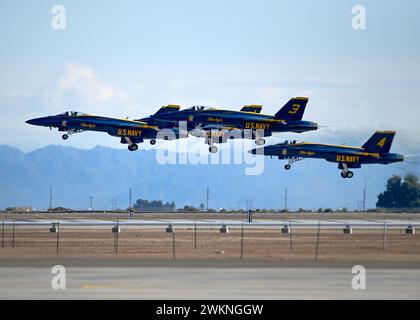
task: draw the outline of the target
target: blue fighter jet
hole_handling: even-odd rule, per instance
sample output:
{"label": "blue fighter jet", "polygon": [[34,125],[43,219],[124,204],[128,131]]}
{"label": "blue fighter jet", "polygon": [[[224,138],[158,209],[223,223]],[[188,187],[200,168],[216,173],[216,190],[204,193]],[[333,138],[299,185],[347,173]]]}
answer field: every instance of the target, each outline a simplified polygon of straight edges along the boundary
{"label": "blue fighter jet", "polygon": [[152,126],[145,122],[125,119],[112,118],[100,116],[90,115],[84,113],[73,111],[69,111],[58,115],[37,118],[26,121],[28,124],[53,128],[58,128],[59,131],[65,132],[62,136],[62,140],[67,140],[70,135],[86,131],[94,131],[105,132],[112,136],[120,138],[122,144],[128,144],[128,150],[133,151],[138,149],[138,143],[142,143],[146,139],[150,139],[151,145],[156,143],[156,137],[159,130],[158,126]]}
{"label": "blue fighter jet", "polygon": [[[318,124],[314,122],[302,120],[308,98],[304,97],[291,98],[275,115],[265,115],[260,113],[262,105],[249,105],[244,107],[239,111],[226,110],[206,107],[202,106],[195,106],[183,110],[179,110],[179,106],[173,106],[159,111],[155,114],[141,120],[153,125],[166,128],[170,127],[174,128],[179,127],[182,122],[186,123],[186,129],[190,135],[205,138],[210,152],[214,153],[218,150],[214,143],[222,143],[230,139],[237,137],[255,139],[255,144],[260,145],[266,144],[263,137],[271,136],[273,132],[294,132],[299,133],[318,129]],[[250,133],[248,137],[245,133],[246,129]]]}
{"label": "blue fighter jet", "polygon": [[338,167],[341,171],[342,178],[352,178],[354,173],[348,169],[353,168],[360,168],[362,164],[386,164],[405,161],[403,155],[389,152],[395,135],[395,131],[377,131],[372,136],[362,147],[356,147],[303,142],[299,143],[295,141],[282,143],[254,149],[248,152],[253,154],[271,156],[275,156],[281,159],[287,159],[288,161],[284,168],[288,171],[294,162],[308,158],[324,159],[330,162],[338,163]]}

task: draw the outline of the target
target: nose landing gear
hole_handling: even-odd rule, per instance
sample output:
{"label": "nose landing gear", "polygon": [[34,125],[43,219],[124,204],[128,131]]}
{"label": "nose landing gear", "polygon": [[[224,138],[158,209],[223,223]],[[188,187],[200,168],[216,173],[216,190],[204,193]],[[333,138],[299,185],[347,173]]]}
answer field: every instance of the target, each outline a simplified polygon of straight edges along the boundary
{"label": "nose landing gear", "polygon": [[287,163],[284,167],[285,170],[290,170],[292,166],[293,163],[304,159],[305,158],[301,158],[293,157],[292,158],[288,158],[288,165]]}
{"label": "nose landing gear", "polygon": [[63,134],[62,137],[63,140],[67,140],[70,136],[71,135],[82,132],[81,130],[75,129],[71,129],[66,132],[68,133]]}

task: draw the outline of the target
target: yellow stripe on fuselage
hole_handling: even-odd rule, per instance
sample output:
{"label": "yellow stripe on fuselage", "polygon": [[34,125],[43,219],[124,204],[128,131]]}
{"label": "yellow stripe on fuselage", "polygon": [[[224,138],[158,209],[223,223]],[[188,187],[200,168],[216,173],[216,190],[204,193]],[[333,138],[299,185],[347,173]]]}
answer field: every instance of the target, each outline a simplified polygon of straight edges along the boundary
{"label": "yellow stripe on fuselage", "polygon": [[360,147],[348,146],[339,145],[331,144],[314,143],[307,142],[303,142],[294,144],[292,144],[297,146],[300,145],[305,145],[322,146],[326,146],[342,148],[356,149],[360,150],[364,150],[364,149]]}
{"label": "yellow stripe on fuselage", "polygon": [[69,116],[72,117],[93,117],[105,119],[116,120],[127,122],[134,123],[138,124],[142,126],[142,128],[146,128],[159,129],[159,127],[157,126],[151,126],[149,125],[145,122],[138,121],[125,119],[118,118],[102,117],[104,116],[88,115],[85,114],[83,115]]}
{"label": "yellow stripe on fuselage", "polygon": [[[305,145],[320,146],[327,146],[341,148],[356,149],[361,150],[365,150],[364,148],[351,146],[347,146],[331,144],[313,143],[306,142],[303,142],[299,143],[293,144],[293,146]],[[355,151],[354,155],[372,156],[376,158],[380,158],[380,154],[379,153],[363,152],[357,152]]]}

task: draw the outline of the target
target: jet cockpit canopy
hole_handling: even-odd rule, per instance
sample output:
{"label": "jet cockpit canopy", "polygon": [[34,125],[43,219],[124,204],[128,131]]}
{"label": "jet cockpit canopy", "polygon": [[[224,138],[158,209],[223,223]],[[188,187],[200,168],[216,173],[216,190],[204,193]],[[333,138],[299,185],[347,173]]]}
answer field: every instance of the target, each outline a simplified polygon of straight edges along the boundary
{"label": "jet cockpit canopy", "polygon": [[188,110],[195,111],[208,110],[213,109],[213,108],[206,106],[196,105],[194,106],[193,106],[187,109]]}
{"label": "jet cockpit canopy", "polygon": [[64,112],[58,115],[61,116],[76,116],[87,115],[86,113],[75,111],[68,111]]}

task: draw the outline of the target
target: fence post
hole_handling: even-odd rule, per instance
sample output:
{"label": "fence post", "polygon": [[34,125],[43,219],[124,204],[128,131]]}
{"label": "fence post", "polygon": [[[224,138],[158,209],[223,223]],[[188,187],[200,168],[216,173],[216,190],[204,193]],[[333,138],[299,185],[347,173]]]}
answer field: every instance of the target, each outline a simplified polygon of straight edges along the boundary
{"label": "fence post", "polygon": [[15,246],[15,221],[13,221],[13,226],[12,231],[13,229],[12,234],[12,248],[16,247]]}
{"label": "fence post", "polygon": [[5,223],[3,218],[2,229],[2,248],[4,248],[4,233]]}
{"label": "fence post", "polygon": [[243,251],[244,247],[243,249],[244,243],[244,227],[242,222],[241,229],[241,239],[240,254],[240,258],[242,261],[243,257]]}
{"label": "fence post", "polygon": [[383,249],[386,250],[387,244],[387,236],[386,221],[383,226]]}
{"label": "fence post", "polygon": [[319,248],[320,236],[321,223],[319,219],[318,226],[317,235],[316,246],[315,257],[315,261],[319,260],[318,259]]}
{"label": "fence post", "polygon": [[196,219],[194,222],[194,249],[197,249],[197,232]]}
{"label": "fence post", "polygon": [[115,236],[116,237],[115,252],[117,255],[118,253],[118,248],[119,232],[119,225],[117,222],[117,232]]}
{"label": "fence post", "polygon": [[176,257],[175,252],[175,232],[172,232],[172,245],[173,249],[172,247],[173,255],[173,259],[177,258]]}
{"label": "fence post", "polygon": [[289,222],[289,248],[291,251],[292,247],[292,226],[290,220]]}
{"label": "fence post", "polygon": [[60,228],[59,221],[57,224],[57,236],[56,251],[57,256],[59,253],[59,242]]}

